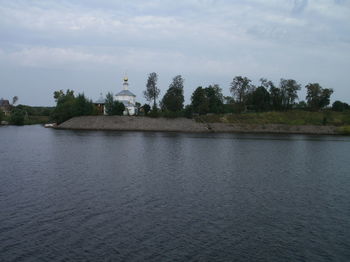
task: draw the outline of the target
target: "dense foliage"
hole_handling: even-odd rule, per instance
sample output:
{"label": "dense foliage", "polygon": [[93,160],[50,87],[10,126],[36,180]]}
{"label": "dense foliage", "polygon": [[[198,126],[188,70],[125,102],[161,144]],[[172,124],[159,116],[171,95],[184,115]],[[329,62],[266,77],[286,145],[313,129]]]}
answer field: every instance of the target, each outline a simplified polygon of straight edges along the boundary
{"label": "dense foliage", "polygon": [[24,124],[25,116],[26,114],[24,110],[14,107],[11,113],[10,119],[10,123],[14,125],[22,125]]}
{"label": "dense foliage", "polygon": [[205,88],[199,87],[193,92],[191,99],[191,107],[193,112],[196,113],[200,114],[213,113],[223,113],[224,111],[224,97],[223,97],[221,88],[217,85],[209,85],[209,86]]}
{"label": "dense foliage", "polygon": [[28,116],[49,116],[53,113],[54,109],[54,107],[45,107],[31,106],[23,105],[19,104],[21,105],[16,106],[16,108],[20,109],[26,112],[27,115],[28,113]]}
{"label": "dense foliage", "polygon": [[350,110],[350,108],[349,104],[343,102],[336,100],[338,101],[335,101],[332,105],[332,110],[335,111],[342,112],[346,110]]}
{"label": "dense foliage", "polygon": [[145,104],[140,108],[141,110],[141,112],[145,115],[146,115],[150,112],[151,108],[150,105],[146,104]]}
{"label": "dense foliage", "polygon": [[109,92],[110,93],[107,93],[105,101],[105,110],[107,115],[123,115],[124,110],[125,112],[125,107],[123,103],[118,101],[115,101],[113,97],[113,94]]}
{"label": "dense foliage", "polygon": [[183,109],[184,105],[184,97],[183,93],[184,85],[184,81],[181,75],[178,75],[173,78],[173,80],[163,98],[161,102],[161,106],[162,110],[166,111],[175,112],[179,112]]}
{"label": "dense foliage", "polygon": [[62,90],[54,92],[54,97],[56,102],[56,106],[53,111],[52,117],[58,124],[63,122],[71,118],[76,116],[91,115],[96,115],[97,111],[92,101],[87,99],[84,94],[79,94],[76,98],[73,90],[67,90],[65,94]]}
{"label": "dense foliage", "polygon": [[317,83],[311,83],[307,85],[306,84],[307,94],[306,98],[309,108],[312,110],[317,111],[322,108],[330,104],[330,97],[333,92],[333,90],[331,89],[323,88]]}

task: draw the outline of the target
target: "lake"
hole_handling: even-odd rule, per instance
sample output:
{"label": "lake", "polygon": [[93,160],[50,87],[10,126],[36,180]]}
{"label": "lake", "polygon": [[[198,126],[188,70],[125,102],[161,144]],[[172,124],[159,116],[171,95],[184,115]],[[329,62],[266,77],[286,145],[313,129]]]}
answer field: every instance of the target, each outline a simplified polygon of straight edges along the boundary
{"label": "lake", "polygon": [[0,127],[0,261],[350,261],[350,137],[330,136],[231,134],[180,134],[176,133],[77,131],[46,129],[38,125],[19,127]]}

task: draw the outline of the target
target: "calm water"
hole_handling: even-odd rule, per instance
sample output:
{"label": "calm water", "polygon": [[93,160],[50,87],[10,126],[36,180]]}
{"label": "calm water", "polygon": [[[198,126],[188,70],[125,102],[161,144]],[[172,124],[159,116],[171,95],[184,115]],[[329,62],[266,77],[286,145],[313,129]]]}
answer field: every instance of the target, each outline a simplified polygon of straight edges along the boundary
{"label": "calm water", "polygon": [[350,138],[345,137],[287,136],[225,134],[190,134],[119,132],[88,132],[45,129],[39,126],[0,127],[0,261],[350,261]]}

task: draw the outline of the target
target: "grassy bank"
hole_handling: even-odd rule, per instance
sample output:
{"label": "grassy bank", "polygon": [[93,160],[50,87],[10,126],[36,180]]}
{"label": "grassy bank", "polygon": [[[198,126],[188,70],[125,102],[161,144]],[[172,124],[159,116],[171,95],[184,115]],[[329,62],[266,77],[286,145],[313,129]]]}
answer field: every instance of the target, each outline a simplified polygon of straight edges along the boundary
{"label": "grassy bank", "polygon": [[[23,125],[45,124],[48,123],[50,119],[50,117],[48,116],[27,116],[24,118]],[[12,121],[11,120],[10,116],[7,116],[3,118],[3,120],[9,122],[7,123],[14,124],[10,122]]]}
{"label": "grassy bank", "polygon": [[315,125],[346,126],[350,126],[350,112],[337,112],[331,111],[317,112],[313,112],[294,110],[295,111],[279,112],[248,113],[238,114],[210,115],[200,116],[200,120],[197,116],[197,121],[203,121],[209,123],[221,123],[244,124],[274,124],[297,125]]}
{"label": "grassy bank", "polygon": [[27,119],[26,117],[24,121],[24,125],[43,124],[45,124],[49,122],[49,117],[47,116],[30,116]]}

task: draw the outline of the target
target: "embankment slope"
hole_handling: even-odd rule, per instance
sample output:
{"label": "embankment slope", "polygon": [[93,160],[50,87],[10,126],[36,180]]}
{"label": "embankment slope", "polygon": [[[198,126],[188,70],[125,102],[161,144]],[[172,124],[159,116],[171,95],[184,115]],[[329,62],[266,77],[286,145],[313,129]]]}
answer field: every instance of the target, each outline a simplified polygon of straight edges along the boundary
{"label": "embankment slope", "polygon": [[328,135],[333,135],[338,134],[336,126],[316,126],[310,125],[296,126],[277,124],[243,124],[221,123],[208,123],[198,122],[192,119],[182,118],[169,119],[165,118],[136,117],[130,116],[83,116],[73,118],[61,124],[56,128],[61,129],[84,130],[106,130],[129,131],[150,131],[173,132],[193,132],[206,133],[210,132],[241,133],[269,133],[292,134],[305,134]]}

